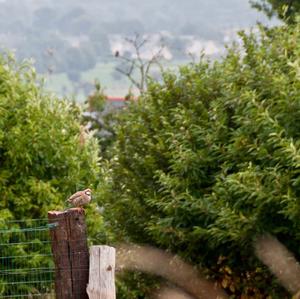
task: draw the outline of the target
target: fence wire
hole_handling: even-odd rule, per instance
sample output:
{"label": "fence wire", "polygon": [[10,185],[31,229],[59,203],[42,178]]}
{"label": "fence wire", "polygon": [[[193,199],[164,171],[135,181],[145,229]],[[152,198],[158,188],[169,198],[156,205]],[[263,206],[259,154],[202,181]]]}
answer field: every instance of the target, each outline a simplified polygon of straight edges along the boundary
{"label": "fence wire", "polygon": [[22,298],[26,299],[37,298],[51,299],[55,298],[54,289],[54,265],[52,257],[49,231],[53,225],[49,224],[47,219],[31,219],[27,220],[5,221],[0,220],[0,298]]}

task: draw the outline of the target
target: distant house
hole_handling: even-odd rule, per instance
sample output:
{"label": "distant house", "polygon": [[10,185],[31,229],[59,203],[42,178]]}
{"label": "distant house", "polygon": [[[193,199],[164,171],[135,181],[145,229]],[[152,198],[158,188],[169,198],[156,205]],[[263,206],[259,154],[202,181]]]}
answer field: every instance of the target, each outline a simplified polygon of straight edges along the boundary
{"label": "distant house", "polygon": [[107,96],[107,100],[111,105],[112,106],[117,108],[122,107],[123,107],[125,102],[125,98],[123,97],[119,97]]}

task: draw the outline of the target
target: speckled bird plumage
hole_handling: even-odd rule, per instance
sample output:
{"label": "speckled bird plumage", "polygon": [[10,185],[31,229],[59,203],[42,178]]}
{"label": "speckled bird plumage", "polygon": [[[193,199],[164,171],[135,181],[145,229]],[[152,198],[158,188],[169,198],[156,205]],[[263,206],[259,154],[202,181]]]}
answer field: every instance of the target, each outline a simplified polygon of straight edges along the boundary
{"label": "speckled bird plumage", "polygon": [[81,207],[88,204],[91,200],[91,189],[87,188],[89,189],[82,190],[84,191],[79,191],[77,192],[68,198],[70,199],[66,200],[73,205],[75,207]]}

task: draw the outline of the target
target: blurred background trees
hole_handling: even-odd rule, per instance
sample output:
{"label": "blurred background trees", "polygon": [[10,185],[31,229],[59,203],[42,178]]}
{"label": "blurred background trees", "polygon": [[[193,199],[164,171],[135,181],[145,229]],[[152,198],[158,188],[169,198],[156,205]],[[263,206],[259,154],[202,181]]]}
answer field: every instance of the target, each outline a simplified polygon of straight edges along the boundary
{"label": "blurred background trees", "polygon": [[300,12],[300,2],[296,0],[258,0],[260,1],[255,0],[251,0],[252,5],[259,10],[264,12],[269,17],[276,16],[285,21],[289,23],[291,23],[295,22],[295,18]]}
{"label": "blurred background trees", "polygon": [[[6,48],[14,50],[18,61],[32,57],[38,72],[44,74],[49,79],[47,87],[61,95],[73,94],[80,95],[80,101],[84,103],[84,98],[89,94],[81,85],[93,82],[97,75],[101,79],[103,87],[109,88],[109,95],[124,95],[129,84],[126,79],[122,80],[115,74],[116,60],[112,57],[117,49],[122,55],[128,50],[124,44],[124,38],[133,38],[135,33],[147,38],[151,41],[148,49],[155,52],[159,42],[158,36],[165,38],[165,46],[169,53],[168,62],[172,65],[188,62],[191,53],[198,58],[201,50],[205,50],[209,55],[215,58],[223,54],[225,43],[231,42],[238,30],[248,28],[255,24],[257,20],[265,24],[274,24],[278,23],[275,18],[271,21],[262,13],[250,8],[249,0],[230,0],[226,2],[218,0],[203,1],[191,0],[187,3],[177,0],[154,0],[149,3],[142,3],[136,0],[116,1],[107,2],[106,0],[90,1],[88,5],[78,0],[53,2],[46,0],[37,1],[31,0],[0,0],[0,51]],[[134,51],[130,51],[131,58],[134,58]]]}

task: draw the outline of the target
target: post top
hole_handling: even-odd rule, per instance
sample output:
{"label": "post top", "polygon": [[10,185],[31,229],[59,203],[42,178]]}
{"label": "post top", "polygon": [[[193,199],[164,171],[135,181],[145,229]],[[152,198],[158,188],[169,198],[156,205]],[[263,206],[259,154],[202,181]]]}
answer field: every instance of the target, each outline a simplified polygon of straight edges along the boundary
{"label": "post top", "polygon": [[74,208],[70,208],[66,210],[60,211],[48,211],[48,216],[57,216],[65,214],[73,213],[77,213],[84,214],[84,212],[83,208],[76,207]]}

